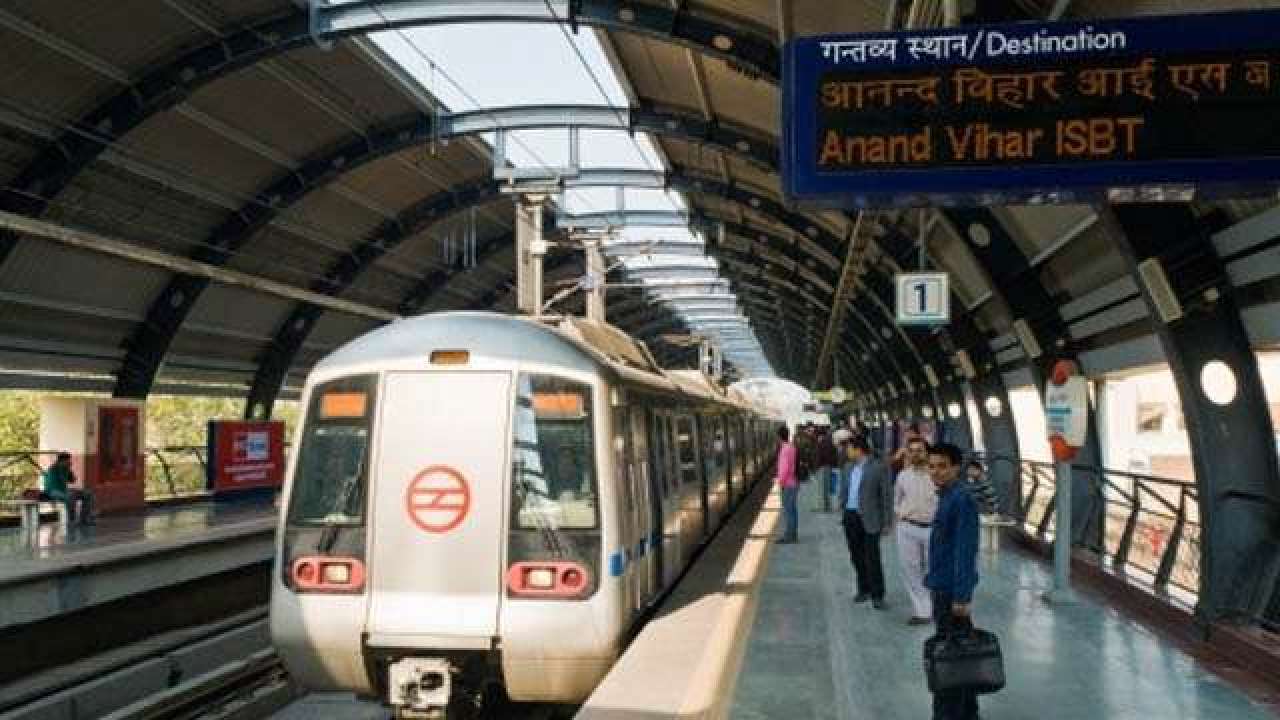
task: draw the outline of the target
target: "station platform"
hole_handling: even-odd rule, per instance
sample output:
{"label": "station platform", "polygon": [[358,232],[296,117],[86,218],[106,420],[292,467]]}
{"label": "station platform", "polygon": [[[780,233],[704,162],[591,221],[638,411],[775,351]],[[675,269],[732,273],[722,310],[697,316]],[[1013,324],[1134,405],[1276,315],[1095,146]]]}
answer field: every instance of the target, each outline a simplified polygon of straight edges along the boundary
{"label": "station platform", "polygon": [[270,498],[224,502],[207,501],[152,507],[142,513],[100,517],[96,525],[60,527],[57,523],[42,523],[34,537],[17,527],[0,529],[0,590],[8,599],[0,608],[0,629],[40,621],[94,605],[271,560],[277,512]]}
{"label": "station platform", "polygon": [[[745,656],[737,681],[730,717],[740,720],[798,717],[833,720],[864,718],[915,720],[930,717],[931,703],[922,668],[922,644],[933,632],[932,626],[907,626],[911,605],[902,584],[893,536],[882,538],[888,609],[853,602],[853,574],[838,513],[814,512],[818,498],[801,499],[800,543],[772,547]],[[1234,687],[1169,640],[1117,611],[1086,590],[1079,590],[1076,605],[1050,606],[1041,599],[1052,583],[1051,566],[1007,543],[999,552],[984,551],[980,564],[980,581],[973,605],[975,623],[1000,635],[1008,684],[1001,693],[980,698],[983,719],[1038,717],[1065,720],[1104,718],[1193,718],[1274,719],[1279,705],[1268,706]]]}

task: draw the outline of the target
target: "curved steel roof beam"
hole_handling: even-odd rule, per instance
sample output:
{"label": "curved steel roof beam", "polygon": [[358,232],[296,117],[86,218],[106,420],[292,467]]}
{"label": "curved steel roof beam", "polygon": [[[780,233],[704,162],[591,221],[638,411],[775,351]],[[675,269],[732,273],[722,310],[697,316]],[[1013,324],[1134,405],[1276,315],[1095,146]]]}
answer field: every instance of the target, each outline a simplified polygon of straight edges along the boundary
{"label": "curved steel roof beam", "polygon": [[310,29],[316,41],[323,44],[339,38],[388,30],[444,24],[485,23],[555,23],[591,26],[613,31],[638,34],[679,45],[722,59],[772,82],[777,82],[779,75],[779,51],[768,30],[744,19],[704,12],[690,13],[681,2],[675,6],[626,0],[493,0],[489,2],[448,0],[363,0],[335,5],[324,5],[311,0]]}
{"label": "curved steel roof beam", "polygon": [[[338,15],[323,17],[318,13],[314,24],[301,13],[267,21],[186,54],[95,109],[81,120],[81,127],[92,127],[114,140],[135,127],[156,111],[170,107],[204,84],[253,63],[305,45],[308,38],[334,38],[397,25],[448,22],[445,2],[424,10],[422,0],[397,3],[405,12],[392,24],[380,16],[373,25],[360,26],[359,13],[364,10],[366,22],[373,3],[356,3],[337,7],[347,14],[341,28],[330,23]],[[777,83],[777,50],[770,40],[752,42],[752,29],[740,20],[690,16],[679,9],[590,0],[573,5],[561,0],[564,12],[559,19],[572,23],[576,21],[625,32],[637,32],[688,46],[700,52],[721,56],[750,69],[752,56],[762,61],[755,65],[766,80]],[[23,171],[16,183],[21,190],[52,197],[103,150],[104,144],[69,132]],[[32,214],[43,212],[45,203],[25,197],[5,196],[6,206]],[[454,17],[452,21],[476,22],[494,20],[496,16],[477,14],[477,5],[469,5],[470,18]],[[529,18],[527,6],[521,18],[518,11],[500,19],[551,22],[555,17]],[[16,236],[0,236],[0,259],[7,255],[16,241]]]}
{"label": "curved steel roof beam", "polygon": [[[744,288],[742,295],[745,309],[749,309],[753,315],[753,323],[758,335],[763,329],[776,331],[790,327],[771,297],[757,295],[757,291]],[[878,378],[881,372],[879,368],[869,363],[861,361],[856,357],[853,343],[847,343],[838,348],[837,352],[844,360],[842,366],[859,378],[865,388],[884,387],[884,381]],[[792,316],[801,316],[806,309],[799,301],[789,298],[783,301],[783,305]]]}
{"label": "curved steel roof beam", "polygon": [[[820,313],[828,313],[830,305],[805,292],[790,288],[788,293],[777,293],[774,287],[781,286],[785,288],[790,284],[771,276],[756,276],[773,286],[767,288],[752,282],[746,272],[755,269],[748,255],[732,258],[724,258],[726,273],[734,279],[735,291],[747,306],[754,304],[754,310],[766,309],[780,302],[794,311],[793,318],[800,318],[811,310]],[[845,322],[846,336],[859,341],[863,351],[867,351],[866,338],[868,334],[848,333],[850,321],[847,317]],[[900,377],[901,371],[891,371],[876,367],[886,381]],[[883,361],[881,354],[877,352],[869,354],[877,364]],[[851,314],[861,317],[856,308],[851,308]],[[868,363],[855,361],[859,366]]]}
{"label": "curved steel roof beam", "polygon": [[[545,0],[512,0],[490,3],[473,3],[383,0],[317,8],[314,18],[302,10],[258,22],[248,27],[239,22],[218,40],[168,59],[71,124],[75,129],[67,131],[26,166],[12,184],[21,192],[4,194],[2,209],[33,216],[44,212],[50,199],[57,195],[111,143],[118,140],[156,114],[173,107],[207,84],[254,64],[321,41],[365,34],[390,27],[477,22],[557,22],[546,14]],[[775,83],[780,54],[766,33],[741,18],[694,15],[680,9],[607,0],[551,0],[562,9],[556,13],[559,21],[645,35],[726,59]],[[19,237],[15,233],[0,234],[0,262],[11,252]],[[396,16],[390,25],[377,16],[377,7]],[[735,144],[749,141],[739,138],[730,140]]]}
{"label": "curved steel roof beam", "polygon": [[[525,128],[558,127],[649,129],[689,141],[711,143],[738,157],[774,167],[777,148],[730,126],[702,121],[695,116],[669,111],[606,108],[602,106],[556,105],[502,108],[438,116],[442,134],[437,135],[432,131],[433,116],[418,114],[406,115],[348,139],[305,160],[297,170],[288,170],[260,190],[251,201],[233,213],[209,235],[196,258],[204,263],[223,264],[258,232],[312,193],[339,180],[346,174],[401,151],[441,137],[456,137],[488,132],[500,126]],[[165,353],[207,284],[194,277],[175,276],[150,305],[145,319],[126,343],[127,350],[114,395],[140,398],[148,393]],[[401,312],[412,312],[437,283],[432,277],[401,303]],[[657,183],[656,178],[616,170],[613,180]],[[605,184],[604,172],[582,181],[586,184]],[[0,260],[3,256],[3,239],[0,235]]]}

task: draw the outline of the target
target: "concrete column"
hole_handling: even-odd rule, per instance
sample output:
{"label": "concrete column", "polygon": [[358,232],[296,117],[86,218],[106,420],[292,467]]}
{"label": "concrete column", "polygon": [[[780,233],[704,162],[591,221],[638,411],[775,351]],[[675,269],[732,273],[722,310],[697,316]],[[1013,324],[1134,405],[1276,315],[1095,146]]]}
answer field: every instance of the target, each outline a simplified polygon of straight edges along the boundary
{"label": "concrete column", "polygon": [[601,246],[601,239],[590,239],[584,242],[584,248],[586,260],[586,271],[588,276],[586,302],[586,313],[587,319],[602,323],[607,322],[606,309],[606,267]]}
{"label": "concrete column", "polygon": [[540,315],[543,299],[543,256],[545,252],[545,241],[543,235],[543,211],[546,195],[527,194],[518,196],[516,203],[517,295],[517,309],[521,314]]}

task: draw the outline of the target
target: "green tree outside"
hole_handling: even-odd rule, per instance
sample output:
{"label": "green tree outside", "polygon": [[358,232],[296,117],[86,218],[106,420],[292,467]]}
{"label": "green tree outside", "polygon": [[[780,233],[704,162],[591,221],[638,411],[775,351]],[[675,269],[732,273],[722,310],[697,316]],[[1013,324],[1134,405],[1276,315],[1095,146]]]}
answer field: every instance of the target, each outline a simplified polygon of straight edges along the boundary
{"label": "green tree outside", "polygon": [[[68,396],[73,394],[24,391],[0,391],[0,499],[9,498],[38,483],[39,472],[23,453],[57,448],[39,448],[39,403],[41,397],[52,395]],[[237,420],[243,418],[244,400],[231,398],[177,396],[152,396],[146,402],[146,440],[148,448],[206,447],[207,422],[214,419]],[[198,460],[204,453],[198,452],[165,453],[170,472],[166,478],[165,469],[152,454],[148,453],[147,492],[149,497],[170,494],[170,487],[179,494],[204,489],[203,469]],[[287,442],[291,441],[298,414],[298,402],[278,401],[275,405],[275,419],[285,421]]]}

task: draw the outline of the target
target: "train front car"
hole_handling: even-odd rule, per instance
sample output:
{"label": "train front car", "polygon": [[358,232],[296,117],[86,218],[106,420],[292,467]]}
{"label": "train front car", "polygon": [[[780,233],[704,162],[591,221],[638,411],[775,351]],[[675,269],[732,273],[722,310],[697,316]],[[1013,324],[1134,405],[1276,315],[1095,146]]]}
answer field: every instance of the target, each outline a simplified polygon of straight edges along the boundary
{"label": "train front car", "polygon": [[305,411],[285,492],[271,608],[272,638],[292,676],[309,690],[341,689],[383,698],[403,717],[439,717],[500,684],[512,700],[573,703],[583,700],[615,660],[624,616],[617,579],[603,576],[602,554],[618,531],[606,509],[612,503],[608,455],[608,385],[597,362],[557,332],[530,320],[480,313],[450,313],[399,321],[350,343],[319,364],[307,382]]}

